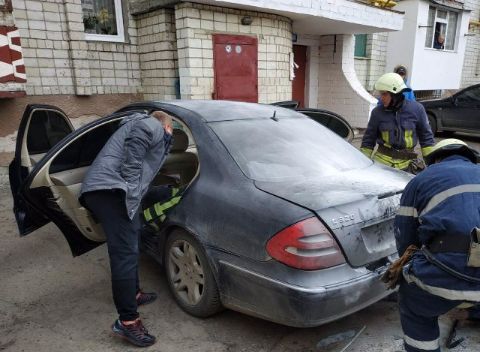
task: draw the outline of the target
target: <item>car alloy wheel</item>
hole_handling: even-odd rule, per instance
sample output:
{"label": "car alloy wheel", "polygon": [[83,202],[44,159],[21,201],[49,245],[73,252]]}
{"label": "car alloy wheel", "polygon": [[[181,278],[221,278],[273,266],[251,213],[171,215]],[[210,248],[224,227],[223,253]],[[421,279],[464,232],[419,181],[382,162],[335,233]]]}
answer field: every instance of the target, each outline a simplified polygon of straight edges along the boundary
{"label": "car alloy wheel", "polygon": [[169,276],[171,279],[175,290],[178,296],[188,304],[193,305],[198,304],[202,296],[205,282],[203,269],[199,260],[197,252],[194,247],[184,240],[177,240],[172,245],[169,252]]}
{"label": "car alloy wheel", "polygon": [[430,125],[432,132],[435,135],[437,132],[437,123],[435,118],[432,114],[428,113],[428,121]]}
{"label": "car alloy wheel", "polygon": [[188,313],[198,317],[207,317],[219,311],[222,307],[216,282],[203,249],[199,242],[190,234],[182,230],[174,230],[168,238],[165,249],[165,266],[168,283],[171,291],[178,305]]}

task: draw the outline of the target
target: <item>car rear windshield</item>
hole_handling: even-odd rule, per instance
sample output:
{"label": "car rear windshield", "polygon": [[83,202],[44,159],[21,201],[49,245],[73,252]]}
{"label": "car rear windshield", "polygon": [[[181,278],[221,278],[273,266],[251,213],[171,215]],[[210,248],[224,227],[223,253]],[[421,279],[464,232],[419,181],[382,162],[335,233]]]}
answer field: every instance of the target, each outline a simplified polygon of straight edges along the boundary
{"label": "car rear windshield", "polygon": [[371,161],[353,146],[320,124],[308,118],[301,118],[265,119],[257,119],[226,121],[211,123],[209,124],[222,141],[236,162],[247,177],[258,181],[281,182],[321,177],[349,170],[365,168],[371,165]]}

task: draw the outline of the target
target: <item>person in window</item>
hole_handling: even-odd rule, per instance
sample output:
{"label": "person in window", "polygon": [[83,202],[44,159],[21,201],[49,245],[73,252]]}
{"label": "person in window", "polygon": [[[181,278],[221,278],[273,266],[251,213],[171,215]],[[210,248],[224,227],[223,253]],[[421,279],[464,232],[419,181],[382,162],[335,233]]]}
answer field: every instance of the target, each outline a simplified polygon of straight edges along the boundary
{"label": "person in window", "polygon": [[[378,105],[373,109],[362,141],[360,150],[367,156],[381,163],[395,168],[413,173],[421,171],[423,165],[414,149],[419,141],[424,155],[434,146],[434,140],[424,107],[416,101],[406,100],[403,94],[408,88],[400,75],[392,72],[382,75],[375,84],[375,88],[381,95],[382,106]],[[375,153],[374,148],[378,143],[378,147]]]}
{"label": "person in window", "polygon": [[416,99],[415,95],[408,82],[407,74],[407,70],[405,66],[401,65],[398,66],[394,68],[394,73],[396,73],[400,75],[404,81],[407,88],[411,89],[404,92],[403,93],[404,95],[406,100],[411,100],[415,101]]}
{"label": "person in window", "polygon": [[140,289],[138,273],[139,238],[141,228],[140,211],[141,200],[146,194],[153,179],[159,171],[171,147],[172,117],[162,111],[156,111],[151,114],[135,113],[123,120],[121,126],[110,138],[90,166],[83,182],[79,201],[92,213],[101,224],[106,235],[111,271],[113,298],[119,317],[112,326],[114,334],[125,339],[136,346],[145,347],[154,344],[156,339],[144,327],[136,310],[139,305],[150,303],[156,299],[157,294],[144,292]]}
{"label": "person in window", "polygon": [[434,45],[432,46],[436,49],[444,50],[444,44],[445,38],[440,32],[436,37],[434,41]]}

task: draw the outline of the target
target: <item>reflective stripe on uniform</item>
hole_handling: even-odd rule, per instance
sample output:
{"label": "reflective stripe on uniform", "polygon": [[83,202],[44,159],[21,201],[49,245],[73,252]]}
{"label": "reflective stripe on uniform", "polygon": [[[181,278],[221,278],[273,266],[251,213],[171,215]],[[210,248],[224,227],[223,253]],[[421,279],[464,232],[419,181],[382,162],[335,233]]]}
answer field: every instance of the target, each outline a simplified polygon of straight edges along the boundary
{"label": "reflective stripe on uniform", "polygon": [[150,210],[150,208],[148,208],[144,210],[144,217],[147,222],[151,221],[153,217],[152,216]]}
{"label": "reflective stripe on uniform", "polygon": [[381,131],[381,136],[383,141],[388,144],[390,142],[389,139],[389,131]]}
{"label": "reflective stripe on uniform", "polygon": [[467,184],[465,185],[457,186],[446,190],[439,193],[432,197],[426,206],[419,215],[423,216],[435,207],[448,198],[459,194],[466,193],[480,192],[480,184]]}
{"label": "reflective stripe on uniform", "polygon": [[373,159],[379,162],[388,166],[403,170],[408,168],[409,164],[410,164],[411,160],[394,159],[391,157],[382,153],[376,152],[374,155]]}
{"label": "reflective stripe on uniform", "polygon": [[373,149],[365,147],[361,147],[360,150],[361,152],[369,158],[371,158],[372,153],[373,151]]}
{"label": "reflective stripe on uniform", "polygon": [[429,351],[430,350],[434,351],[438,349],[439,349],[440,345],[439,344],[439,338],[429,341],[422,341],[416,340],[406,335],[405,334],[404,339],[405,343],[410,346],[418,349],[425,350]]}
{"label": "reflective stripe on uniform", "polygon": [[405,145],[407,149],[413,148],[413,131],[411,130],[406,130],[404,134],[405,134]]}
{"label": "reflective stripe on uniform", "polygon": [[418,217],[418,213],[416,208],[413,207],[401,206],[397,212],[397,215],[402,216],[407,216],[416,218]]}
{"label": "reflective stripe on uniform", "polygon": [[422,154],[424,156],[428,154],[432,151],[433,147],[434,146],[427,146],[429,147],[425,147],[421,148]]}
{"label": "reflective stripe on uniform", "polygon": [[177,204],[180,201],[181,197],[179,196],[177,196],[164,203],[155,203],[153,208],[157,217],[163,215],[164,211],[172,207]]}
{"label": "reflective stripe on uniform", "polygon": [[143,214],[146,221],[151,225],[158,230],[159,226],[166,218],[165,212],[179,203],[181,199],[182,195],[174,196],[179,193],[180,189],[178,188],[171,188],[171,197],[168,201],[163,203],[159,202],[156,203],[152,206],[144,210]]}
{"label": "reflective stripe on uniform", "polygon": [[447,289],[439,287],[431,286],[424,283],[414,275],[407,272],[408,271],[403,271],[403,275],[405,279],[408,283],[413,283],[425,291],[437,296],[450,300],[468,301],[475,302],[480,302],[480,291],[466,291]]}

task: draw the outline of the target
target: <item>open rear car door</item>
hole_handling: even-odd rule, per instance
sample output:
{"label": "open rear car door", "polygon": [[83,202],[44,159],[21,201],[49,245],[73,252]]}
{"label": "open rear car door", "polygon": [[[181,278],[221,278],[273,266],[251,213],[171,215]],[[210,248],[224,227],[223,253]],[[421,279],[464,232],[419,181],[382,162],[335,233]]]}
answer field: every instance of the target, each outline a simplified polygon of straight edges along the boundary
{"label": "open rear car door", "polygon": [[14,204],[14,211],[21,236],[28,234],[51,221],[58,227],[66,239],[74,256],[81,255],[105,242],[103,230],[87,209],[80,204],[78,197],[84,176],[89,166],[109,138],[117,128],[123,116],[114,115],[94,121],[74,131],[73,127],[66,114],[56,107],[44,105],[31,105],[27,107],[19,128],[15,157],[10,166],[10,181]]}
{"label": "open rear car door", "polygon": [[350,143],[354,137],[354,133],[353,129],[347,121],[341,116],[333,112],[326,110],[320,109],[304,108],[300,108],[295,110],[307,116],[328,128],[341,137]]}

